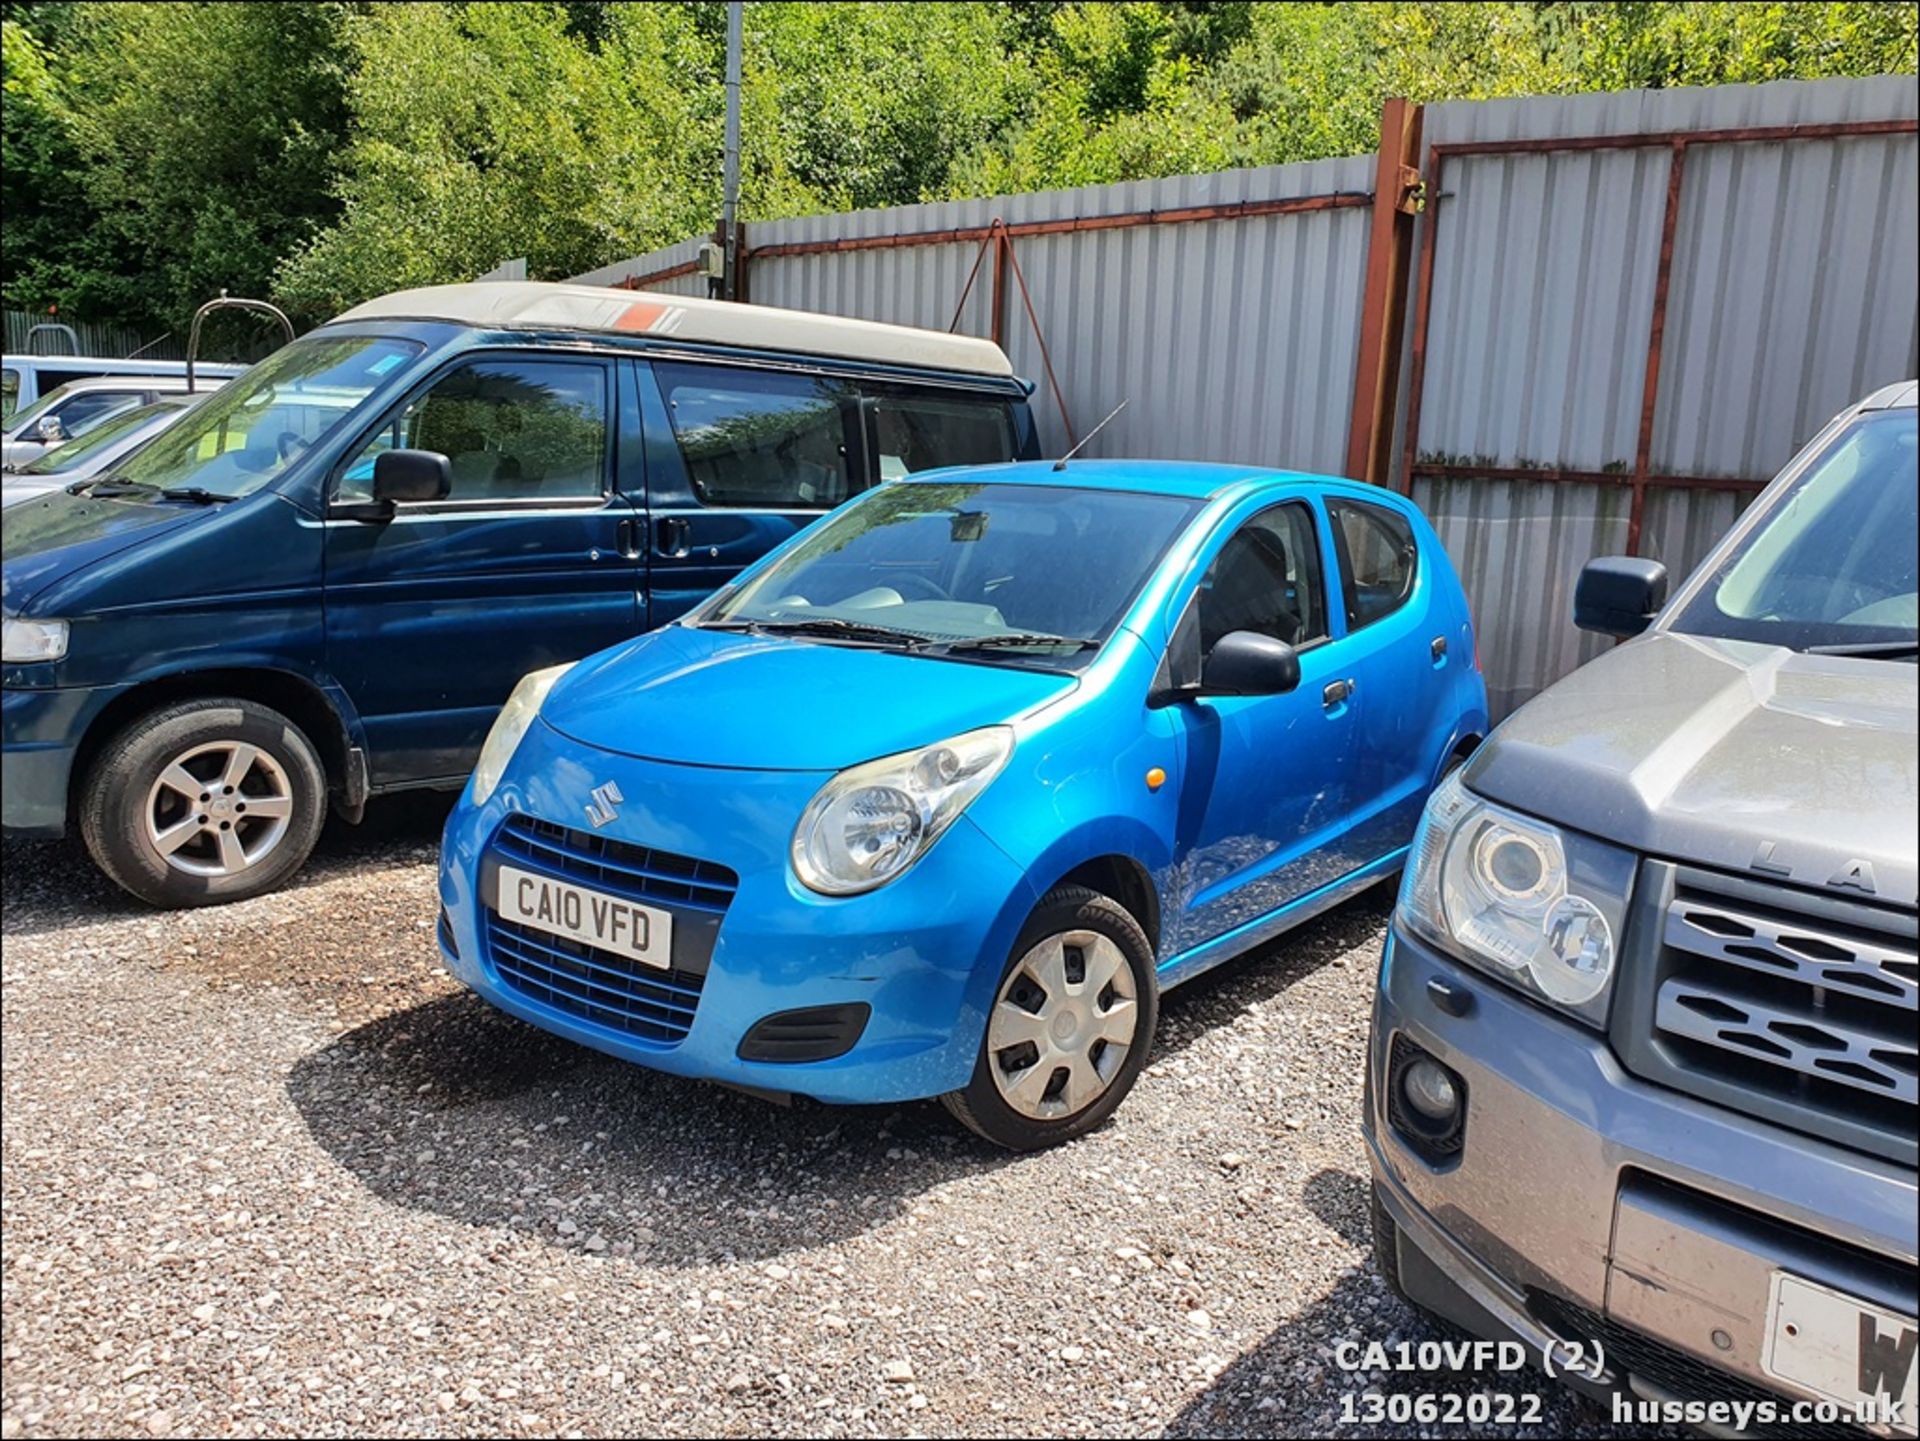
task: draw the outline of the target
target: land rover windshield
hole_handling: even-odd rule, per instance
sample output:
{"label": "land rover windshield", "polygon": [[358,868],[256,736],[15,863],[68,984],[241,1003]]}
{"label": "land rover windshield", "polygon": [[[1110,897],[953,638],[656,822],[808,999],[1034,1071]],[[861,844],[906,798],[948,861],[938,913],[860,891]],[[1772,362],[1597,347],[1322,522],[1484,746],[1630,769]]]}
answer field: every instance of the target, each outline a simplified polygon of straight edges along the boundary
{"label": "land rover windshield", "polygon": [[108,483],[156,491],[202,491],[217,497],[239,497],[265,486],[310,447],[322,441],[389,376],[424,350],[420,343],[388,337],[321,335],[295,341],[221,388],[113,472]]}
{"label": "land rover windshield", "polygon": [[1907,408],[1862,414],[1842,428],[1809,466],[1773,498],[1737,544],[1684,600],[1669,628],[1676,631],[1779,645],[1797,650],[1912,662],[1920,623],[1920,507],[1916,501],[1916,410]]}

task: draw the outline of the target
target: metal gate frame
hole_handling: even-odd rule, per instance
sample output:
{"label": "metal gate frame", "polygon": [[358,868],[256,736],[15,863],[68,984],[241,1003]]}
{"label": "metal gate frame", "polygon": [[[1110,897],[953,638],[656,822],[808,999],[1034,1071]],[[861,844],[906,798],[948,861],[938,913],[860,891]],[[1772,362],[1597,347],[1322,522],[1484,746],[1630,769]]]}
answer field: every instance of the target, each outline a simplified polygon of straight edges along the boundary
{"label": "metal gate frame", "polygon": [[[1630,487],[1631,493],[1627,553],[1639,554],[1646,493],[1655,486],[1754,492],[1765,486],[1766,479],[1685,475],[1654,471],[1652,463],[1653,435],[1673,257],[1687,151],[1697,145],[1828,139],[1917,133],[1920,122],[1908,119],[1682,131],[1663,131],[1562,138],[1538,138],[1434,144],[1428,148],[1425,179],[1429,198],[1416,280],[1403,460],[1399,489],[1409,494],[1416,479],[1424,477],[1555,482]],[[1430,463],[1418,462],[1419,425],[1430,327],[1434,264],[1442,168],[1449,157],[1654,148],[1667,147],[1671,155],[1650,325],[1635,460],[1631,472]]]}

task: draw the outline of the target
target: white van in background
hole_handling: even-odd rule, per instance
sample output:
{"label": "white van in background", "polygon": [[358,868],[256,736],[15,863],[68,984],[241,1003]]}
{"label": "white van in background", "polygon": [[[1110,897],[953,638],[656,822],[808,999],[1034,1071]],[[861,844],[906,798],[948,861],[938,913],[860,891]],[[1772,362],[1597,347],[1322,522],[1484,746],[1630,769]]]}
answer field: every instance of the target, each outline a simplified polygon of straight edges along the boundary
{"label": "white van in background", "polygon": [[[0,356],[0,423],[11,433],[14,416],[51,391],[68,382],[109,376],[174,378],[185,382],[186,362],[175,360],[122,359],[73,355],[10,355]],[[245,365],[195,361],[195,377],[228,379],[244,371]]]}

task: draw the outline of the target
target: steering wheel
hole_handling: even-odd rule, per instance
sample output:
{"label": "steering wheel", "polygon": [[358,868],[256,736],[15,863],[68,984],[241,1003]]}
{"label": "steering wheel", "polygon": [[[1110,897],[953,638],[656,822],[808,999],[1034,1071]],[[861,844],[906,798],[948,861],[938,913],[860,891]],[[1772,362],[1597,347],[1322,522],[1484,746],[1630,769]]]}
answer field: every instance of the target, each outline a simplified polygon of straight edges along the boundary
{"label": "steering wheel", "polygon": [[[936,582],[919,573],[908,572],[895,576],[887,576],[886,584],[897,591],[902,592],[903,600],[924,599],[939,601],[952,601],[953,596]],[[911,596],[904,593],[909,590],[919,590],[919,596]]]}
{"label": "steering wheel", "polygon": [[276,439],[276,449],[282,464],[290,463],[309,447],[309,442],[292,431],[282,431]]}

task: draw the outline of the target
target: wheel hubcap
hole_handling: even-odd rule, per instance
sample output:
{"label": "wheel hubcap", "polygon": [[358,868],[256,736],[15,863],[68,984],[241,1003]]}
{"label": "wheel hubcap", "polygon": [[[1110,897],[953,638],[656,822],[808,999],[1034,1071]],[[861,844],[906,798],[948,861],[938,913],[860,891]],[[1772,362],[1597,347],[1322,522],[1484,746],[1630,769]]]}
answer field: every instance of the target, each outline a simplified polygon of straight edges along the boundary
{"label": "wheel hubcap", "polygon": [[146,838],[171,869],[199,876],[227,876],[257,866],[278,847],[288,830],[293,804],[287,773],[274,756],[248,743],[219,740],[184,751],[163,768],[150,790],[145,812]]}
{"label": "wheel hubcap", "polygon": [[1016,1112],[1034,1119],[1059,1120],[1078,1114],[1108,1090],[1135,1042],[1138,1010],[1132,973],[1122,952],[1110,938],[1093,931],[1072,931],[1047,938],[1028,951],[1012,969],[999,994],[989,1021],[987,1044],[990,1068],[1001,1096]]}

